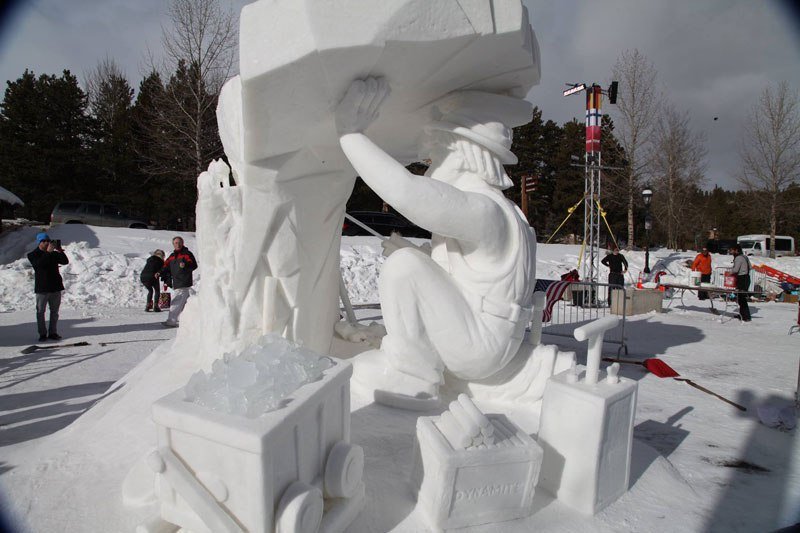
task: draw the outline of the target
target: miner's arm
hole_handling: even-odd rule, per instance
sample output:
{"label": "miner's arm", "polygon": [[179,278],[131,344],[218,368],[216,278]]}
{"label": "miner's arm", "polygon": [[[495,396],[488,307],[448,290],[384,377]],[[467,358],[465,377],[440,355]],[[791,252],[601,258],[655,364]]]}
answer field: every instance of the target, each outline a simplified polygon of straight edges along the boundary
{"label": "miner's arm", "polygon": [[371,78],[353,82],[336,111],[337,128],[340,134],[340,145],[358,174],[381,198],[409,220],[424,228],[441,235],[467,241],[490,243],[498,243],[503,228],[496,221],[505,219],[499,206],[485,195],[466,192],[445,183],[411,173],[362,133],[377,118],[380,105],[389,92],[389,88],[383,80]]}
{"label": "miner's arm", "polygon": [[362,133],[349,133],[340,138],[341,147],[359,175],[382,199],[405,217],[421,227],[441,235],[467,241],[490,241],[496,239],[497,224],[489,221],[503,220],[502,212],[497,204],[485,195],[465,192],[445,183],[426,177],[412,174]]}

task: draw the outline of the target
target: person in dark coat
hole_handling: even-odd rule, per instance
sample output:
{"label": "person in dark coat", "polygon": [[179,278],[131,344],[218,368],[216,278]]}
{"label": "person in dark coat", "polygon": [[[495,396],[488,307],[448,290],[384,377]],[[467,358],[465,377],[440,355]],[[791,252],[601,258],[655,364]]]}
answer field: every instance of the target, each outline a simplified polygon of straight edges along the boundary
{"label": "person in dark coat", "polygon": [[[62,248],[52,241],[47,233],[41,232],[36,235],[37,247],[26,256],[34,269],[34,288],[36,303],[36,316],[40,342],[50,339],[57,340],[62,338],[58,333],[57,328],[62,292],[64,288],[63,281],[59,271],[60,265],[68,264],[69,260]],[[45,315],[48,305],[50,310],[49,331],[45,319]]]}
{"label": "person in dark coat", "polygon": [[607,255],[602,259],[601,263],[609,268],[608,281],[609,285],[623,287],[625,283],[624,278],[624,274],[628,269],[628,264],[626,258],[619,252],[619,248],[615,246],[613,249],[613,253]]}
{"label": "person in dark coat", "polygon": [[182,237],[176,236],[172,240],[174,250],[166,260],[160,275],[165,284],[173,288],[174,295],[168,318],[162,325],[168,327],[177,327],[179,317],[191,293],[193,282],[193,271],[197,269],[198,264],[193,254],[184,244]]}
{"label": "person in dark coat", "polygon": [[159,277],[164,264],[165,252],[157,248],[147,260],[144,268],[140,276],[141,283],[146,287],[148,291],[146,307],[145,312],[153,311],[158,312],[162,311],[159,307],[160,288]]}

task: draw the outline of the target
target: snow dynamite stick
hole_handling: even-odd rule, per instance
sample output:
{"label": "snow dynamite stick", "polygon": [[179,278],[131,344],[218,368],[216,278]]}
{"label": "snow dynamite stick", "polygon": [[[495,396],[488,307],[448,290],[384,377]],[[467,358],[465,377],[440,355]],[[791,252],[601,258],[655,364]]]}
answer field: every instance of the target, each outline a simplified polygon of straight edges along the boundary
{"label": "snow dynamite stick", "polygon": [[34,345],[28,347],[20,351],[23,354],[28,354],[33,353],[40,350],[49,350],[70,347],[87,346],[91,343],[84,341],[79,342],[67,344],[42,346]]}
{"label": "snow dynamite stick", "polygon": [[680,377],[680,374],[663,361],[657,358],[649,358],[642,361],[620,359],[614,358],[603,358],[604,361],[638,365],[643,367],[653,374],[660,378],[672,378],[678,381],[684,382],[699,390],[715,397],[733,406],[742,411],[747,411],[746,407],[736,403],[706,388],[701,386],[689,379]]}

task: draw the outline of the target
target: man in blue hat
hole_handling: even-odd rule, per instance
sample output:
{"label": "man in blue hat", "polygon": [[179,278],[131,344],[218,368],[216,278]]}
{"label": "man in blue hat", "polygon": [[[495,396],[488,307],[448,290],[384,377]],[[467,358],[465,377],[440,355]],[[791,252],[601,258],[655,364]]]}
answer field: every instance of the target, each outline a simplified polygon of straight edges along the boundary
{"label": "man in blue hat", "polygon": [[[62,248],[43,231],[36,235],[37,248],[30,252],[27,256],[34,270],[37,326],[39,334],[39,341],[44,341],[49,339],[58,340],[62,338],[57,331],[57,326],[62,293],[64,289],[63,281],[59,271],[59,265],[67,265],[69,261]],[[46,326],[45,317],[47,305],[50,309],[49,331]]]}

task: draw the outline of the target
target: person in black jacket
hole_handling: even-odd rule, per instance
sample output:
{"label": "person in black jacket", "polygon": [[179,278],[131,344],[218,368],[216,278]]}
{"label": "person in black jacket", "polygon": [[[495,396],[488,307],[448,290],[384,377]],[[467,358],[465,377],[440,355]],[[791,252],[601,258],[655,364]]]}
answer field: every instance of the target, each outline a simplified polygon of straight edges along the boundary
{"label": "person in black jacket", "polygon": [[172,239],[174,250],[166,260],[160,276],[166,285],[173,288],[174,295],[168,318],[162,325],[169,327],[177,327],[179,317],[190,295],[193,282],[193,272],[198,266],[197,261],[191,251],[185,247],[182,237],[177,236]]}
{"label": "person in black jacket", "polygon": [[619,251],[618,247],[614,246],[612,254],[607,255],[602,259],[601,263],[609,268],[608,281],[609,285],[623,287],[625,283],[623,274],[628,271],[628,264],[625,258]]}
{"label": "person in black jacket", "polygon": [[144,268],[140,276],[141,283],[146,287],[148,291],[146,307],[145,311],[148,312],[152,311],[156,312],[160,312],[159,304],[160,290],[159,276],[164,264],[165,252],[157,248],[147,260]]}
{"label": "person in black jacket", "polygon": [[[60,245],[56,248],[56,243],[52,241],[47,233],[42,232],[36,235],[37,247],[26,256],[34,269],[34,289],[36,301],[36,316],[40,342],[49,339],[57,340],[62,338],[57,331],[57,326],[62,293],[64,289],[63,281],[59,271],[59,266],[68,264],[69,260]],[[50,309],[49,331],[46,325],[45,314],[48,305]]]}

